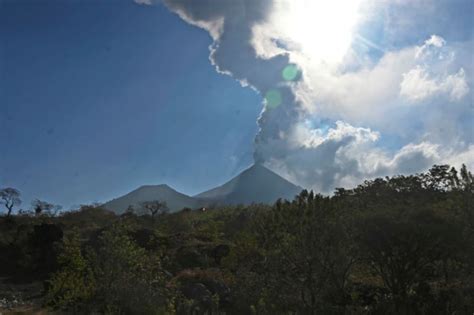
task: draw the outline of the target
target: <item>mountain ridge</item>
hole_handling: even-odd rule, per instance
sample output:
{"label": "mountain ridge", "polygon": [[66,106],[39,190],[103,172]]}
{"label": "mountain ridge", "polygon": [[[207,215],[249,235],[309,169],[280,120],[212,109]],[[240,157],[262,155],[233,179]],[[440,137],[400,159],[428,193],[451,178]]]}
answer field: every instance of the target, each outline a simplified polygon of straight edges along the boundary
{"label": "mountain ridge", "polygon": [[165,201],[170,211],[175,212],[185,208],[190,208],[194,209],[213,205],[231,205],[242,204],[247,205],[253,203],[272,203],[281,198],[290,200],[303,189],[260,164],[254,164],[223,184],[195,195],[189,196],[174,189],[167,184],[147,185],[143,185],[132,191],[122,196],[105,203],[104,207],[117,213],[123,213],[131,204],[136,210],[140,210],[140,204],[145,201],[151,201],[156,200]]}

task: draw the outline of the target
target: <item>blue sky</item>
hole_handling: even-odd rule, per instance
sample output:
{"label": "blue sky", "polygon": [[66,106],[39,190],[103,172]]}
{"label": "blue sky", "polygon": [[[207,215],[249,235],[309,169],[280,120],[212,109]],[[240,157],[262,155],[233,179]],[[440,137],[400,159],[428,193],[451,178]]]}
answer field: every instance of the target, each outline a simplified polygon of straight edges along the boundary
{"label": "blue sky", "polygon": [[[474,168],[473,111],[473,2],[469,0],[358,0],[351,1],[281,0],[254,1],[134,0],[99,1],[62,0],[0,0],[0,185],[18,188],[23,193],[25,209],[34,197],[66,206],[108,200],[145,184],[167,183],[183,193],[194,194],[223,183],[251,164],[254,156],[267,167],[299,185],[330,194],[335,187],[352,187],[365,179],[388,175],[422,172],[434,164],[446,163]],[[280,74],[289,64],[300,72],[293,80],[287,80]],[[278,104],[266,105],[268,92],[278,95]]]}
{"label": "blue sky", "polygon": [[183,22],[163,6],[157,6],[150,10],[128,1],[107,2],[75,1],[24,1],[2,1],[0,9],[0,144],[0,185],[17,187],[23,194],[26,208],[29,198],[40,198],[67,206],[110,199],[144,184],[167,183],[181,191],[193,194],[223,182],[252,162],[253,139],[257,129],[256,119],[261,109],[261,99],[254,90],[241,88],[238,82],[217,73],[208,61],[208,49],[211,39],[207,33]]}

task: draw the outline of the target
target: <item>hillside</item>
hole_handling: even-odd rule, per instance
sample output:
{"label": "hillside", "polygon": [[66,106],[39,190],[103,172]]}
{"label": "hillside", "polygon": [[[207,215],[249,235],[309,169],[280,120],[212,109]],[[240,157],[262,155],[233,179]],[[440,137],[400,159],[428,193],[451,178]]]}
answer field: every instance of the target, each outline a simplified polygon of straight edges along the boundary
{"label": "hillside", "polygon": [[302,190],[302,188],[293,184],[287,180],[261,165],[257,164],[247,169],[226,183],[213,189],[204,192],[192,197],[179,192],[164,184],[160,185],[151,185],[143,186],[125,195],[107,202],[103,206],[107,209],[119,214],[124,212],[131,204],[136,210],[140,209],[140,202],[157,200],[166,202],[168,207],[171,212],[175,212],[185,208],[189,208],[193,209],[205,206],[220,205],[227,205],[259,203],[265,203],[270,204],[281,198],[290,200]]}
{"label": "hillside", "polygon": [[178,211],[186,207],[195,208],[202,206],[202,202],[196,199],[181,193],[168,186],[168,185],[163,184],[161,185],[149,185],[143,186],[121,197],[111,200],[103,205],[105,208],[119,214],[125,212],[127,208],[131,205],[136,209],[140,209],[140,203],[146,201],[151,201],[155,200],[166,201],[168,207],[171,212]]}
{"label": "hillside", "polygon": [[[474,210],[473,205],[474,177],[464,166],[460,171],[445,165],[433,167],[429,172],[407,176],[394,176],[365,181],[353,189],[340,189],[330,197],[303,191],[291,202],[275,205],[217,206],[206,211],[182,211],[160,215],[158,219],[135,214],[121,216],[95,206],[86,206],[56,215],[23,213],[0,217],[0,314],[101,314],[108,310],[113,314],[207,314],[224,315],[257,314],[350,314],[354,315],[471,314],[474,309]],[[171,196],[181,195],[165,185],[141,187],[133,195],[171,191]],[[266,170],[252,168],[237,177],[245,183],[246,175],[266,175],[275,180]]]}

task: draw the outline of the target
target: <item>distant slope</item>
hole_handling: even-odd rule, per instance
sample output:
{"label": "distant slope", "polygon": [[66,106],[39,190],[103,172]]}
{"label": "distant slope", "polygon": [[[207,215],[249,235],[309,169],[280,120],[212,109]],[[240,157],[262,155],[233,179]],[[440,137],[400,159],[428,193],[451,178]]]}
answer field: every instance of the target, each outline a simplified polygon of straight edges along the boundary
{"label": "distant slope", "polygon": [[146,185],[148,186],[143,186],[121,197],[111,200],[103,205],[105,208],[119,214],[125,212],[127,208],[131,205],[137,210],[140,209],[140,202],[149,201],[157,200],[166,202],[169,209],[172,212],[178,211],[186,207],[193,208],[201,207],[202,202],[189,196],[176,191],[167,185]]}
{"label": "distant slope", "polygon": [[193,197],[181,193],[166,185],[151,185],[143,186],[121,197],[112,200],[102,205],[107,209],[119,214],[123,213],[131,205],[137,210],[141,210],[140,204],[145,201],[150,201],[157,200],[166,202],[169,209],[172,212],[178,211],[186,207],[193,209],[213,205],[229,205],[259,203],[274,203],[278,198],[282,198],[292,200],[294,196],[300,193],[302,188],[293,184],[287,180],[261,165],[256,164],[250,167],[223,185],[199,194]]}
{"label": "distant slope", "polygon": [[287,180],[261,165],[255,164],[221,186],[204,192],[193,197],[196,198],[206,200],[210,203],[223,204],[240,204],[263,203],[274,203],[278,198],[282,198],[292,200],[294,196],[300,193],[303,188],[295,185]]}

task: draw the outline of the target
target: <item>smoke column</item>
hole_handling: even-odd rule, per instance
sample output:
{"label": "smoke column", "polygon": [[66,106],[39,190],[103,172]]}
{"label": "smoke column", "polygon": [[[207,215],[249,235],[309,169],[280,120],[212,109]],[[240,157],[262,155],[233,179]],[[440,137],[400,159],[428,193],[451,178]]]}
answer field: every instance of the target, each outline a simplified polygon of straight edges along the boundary
{"label": "smoke column", "polygon": [[251,43],[253,26],[264,20],[271,8],[272,2],[267,0],[259,1],[251,0],[217,1],[207,0],[203,1],[181,0],[176,1],[165,0],[165,4],[182,18],[189,23],[205,29],[210,33],[214,40],[210,48],[210,61],[216,68],[218,72],[229,75],[240,81],[242,85],[251,87],[260,92],[265,99],[265,106],[258,120],[259,132],[256,136],[254,158],[256,163],[264,163],[271,150],[273,156],[277,151],[284,155],[285,149],[277,147],[283,145],[281,138],[288,132],[299,115],[295,96],[290,85],[301,78],[296,67],[289,62],[289,56],[283,53],[268,59],[258,57]]}

